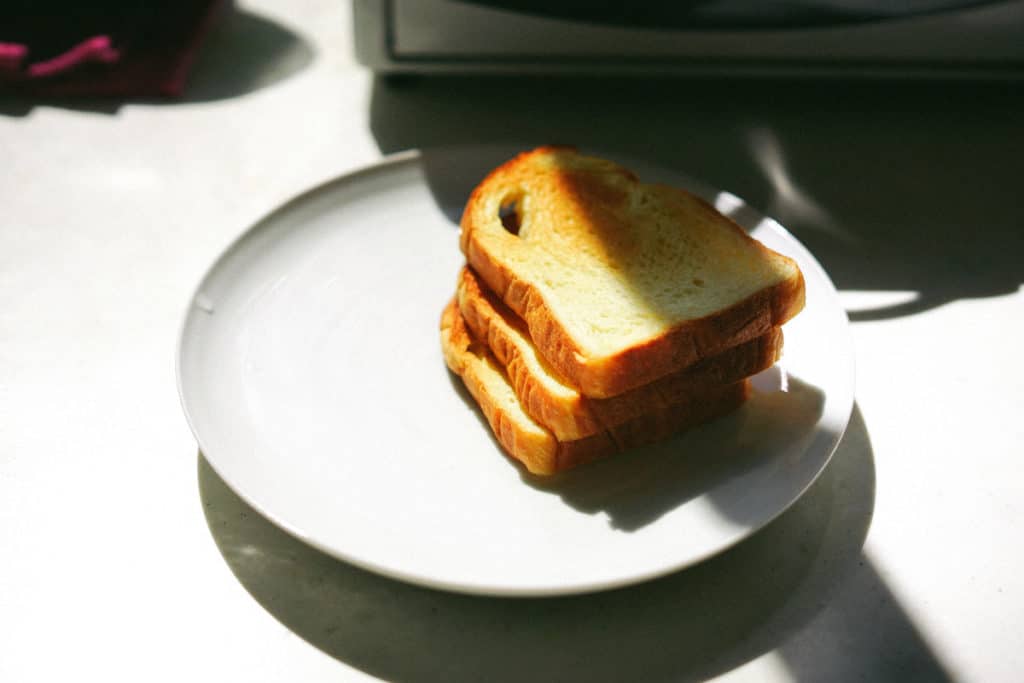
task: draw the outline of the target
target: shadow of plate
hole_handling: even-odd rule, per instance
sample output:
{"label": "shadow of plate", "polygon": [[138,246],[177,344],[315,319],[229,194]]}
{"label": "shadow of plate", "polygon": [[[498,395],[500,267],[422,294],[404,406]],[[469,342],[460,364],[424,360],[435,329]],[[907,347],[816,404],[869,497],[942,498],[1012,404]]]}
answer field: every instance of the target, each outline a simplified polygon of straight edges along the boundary
{"label": "shadow of plate", "polygon": [[799,501],[769,525],[731,549],[703,563],[664,578],[628,588],[594,594],[540,599],[489,598],[448,593],[405,584],[368,572],[320,553],[279,529],[234,494],[200,455],[197,463],[200,494],[211,533],[230,568],[253,597],[282,624],[323,652],[363,672],[391,681],[500,681],[551,680],[596,682],[630,680],[641,670],[646,680],[699,680],[725,672],[783,645],[827,604],[850,571],[862,563],[861,549],[872,517],[875,489],[873,456],[864,421],[857,409],[830,465]]}

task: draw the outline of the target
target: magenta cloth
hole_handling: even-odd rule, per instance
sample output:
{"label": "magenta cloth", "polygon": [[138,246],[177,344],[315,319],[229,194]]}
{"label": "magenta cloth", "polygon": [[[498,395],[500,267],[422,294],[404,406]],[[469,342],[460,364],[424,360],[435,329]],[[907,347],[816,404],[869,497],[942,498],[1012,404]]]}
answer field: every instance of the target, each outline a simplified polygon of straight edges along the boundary
{"label": "magenta cloth", "polygon": [[16,0],[10,3],[0,3],[0,91],[57,96],[181,96],[184,92],[187,78],[204,38],[212,25],[231,4],[230,0],[187,0],[142,2],[126,0],[104,0],[72,3],[67,0]]}

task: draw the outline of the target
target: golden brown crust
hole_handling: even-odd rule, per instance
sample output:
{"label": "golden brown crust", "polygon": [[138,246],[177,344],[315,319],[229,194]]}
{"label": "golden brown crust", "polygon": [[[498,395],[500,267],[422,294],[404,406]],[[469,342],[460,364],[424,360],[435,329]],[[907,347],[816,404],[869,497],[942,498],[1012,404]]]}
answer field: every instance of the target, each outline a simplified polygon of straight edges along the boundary
{"label": "golden brown crust", "polygon": [[481,362],[493,361],[487,349],[471,336],[454,300],[444,309],[440,325],[443,354],[448,367],[460,377],[482,411],[501,447],[513,458],[520,461],[532,474],[547,475],[638,446],[662,440],[674,434],[724,415],[738,408],[748,396],[749,385],[746,381],[709,389],[682,402],[659,407],[613,428],[579,440],[559,441],[547,430],[529,420],[528,416],[504,408],[492,386],[479,370]]}
{"label": "golden brown crust", "polygon": [[636,388],[731,347],[767,333],[771,328],[780,326],[797,314],[804,306],[804,282],[802,274],[761,291],[715,315],[679,323],[666,334],[604,358],[588,358],[554,317],[538,291],[530,284],[517,278],[514,272],[470,241],[466,251],[467,260],[485,283],[514,311],[525,320],[534,343],[560,376],[579,388],[584,395],[596,398],[608,398]]}
{"label": "golden brown crust", "polygon": [[529,471],[539,474],[552,474],[557,461],[557,443],[548,430],[524,422],[502,406],[502,402],[482,371],[482,366],[490,360],[488,350],[471,337],[453,299],[442,313],[440,328],[443,355],[450,370],[459,375],[467,389],[477,403],[500,445],[510,455],[524,464]]}
{"label": "golden brown crust", "polygon": [[742,405],[749,396],[750,388],[748,379],[736,383],[706,390],[704,395],[679,404],[638,416],[604,432],[575,441],[558,442],[554,472],[561,471],[600,458],[641,446],[655,443],[733,412]]}
{"label": "golden brown crust", "polygon": [[582,393],[591,397],[604,398],[613,397],[721,353],[730,348],[764,335],[783,324],[794,307],[789,299],[797,289],[802,303],[803,292],[802,278],[800,286],[785,281],[757,293],[715,315],[684,322],[676,326],[663,335],[644,344],[633,346],[605,359],[574,366],[575,357],[563,365],[555,366],[571,380],[579,382]]}
{"label": "golden brown crust", "polygon": [[765,334],[648,384],[607,399],[587,398],[576,391],[550,368],[545,369],[553,379],[564,385],[564,391],[552,391],[527,361],[514,336],[519,334],[519,345],[530,340],[525,325],[493,293],[486,289],[469,268],[464,268],[459,277],[457,296],[460,311],[473,336],[484,341],[506,369],[508,377],[525,411],[562,441],[577,440],[616,426],[641,415],[653,407],[674,404],[708,388],[737,382],[772,365],[781,353],[783,338],[781,328],[773,327]]}
{"label": "golden brown crust", "polygon": [[[786,322],[802,308],[804,299],[804,281],[795,263],[749,238],[743,230],[702,200],[698,205],[714,213],[717,222],[731,226],[767,256],[790,263],[795,274],[711,315],[678,322],[656,337],[601,356],[588,355],[567,331],[563,321],[559,320],[537,286],[517,270],[500,251],[493,251],[480,239],[483,211],[478,209],[489,201],[496,186],[504,192],[521,184],[529,170],[524,170],[534,158],[550,153],[552,148],[540,148],[520,155],[491,172],[472,194],[463,217],[460,245],[469,263],[480,277],[526,324],[536,347],[558,374],[589,397],[606,398],[624,393],[741,343],[751,340]],[[636,181],[632,175],[622,169],[624,179]],[[671,190],[681,196],[692,197],[681,190]]]}
{"label": "golden brown crust", "polygon": [[765,334],[773,327],[781,326],[800,311],[804,304],[804,281],[801,273],[795,280],[787,280],[759,292],[715,315],[680,323],[664,335],[605,358],[588,358],[556,320],[538,292],[532,285],[517,278],[511,270],[480,249],[470,240],[466,253],[467,260],[485,283],[515,312],[525,320],[534,343],[557,373],[588,397],[607,398],[627,392],[724,350]]}

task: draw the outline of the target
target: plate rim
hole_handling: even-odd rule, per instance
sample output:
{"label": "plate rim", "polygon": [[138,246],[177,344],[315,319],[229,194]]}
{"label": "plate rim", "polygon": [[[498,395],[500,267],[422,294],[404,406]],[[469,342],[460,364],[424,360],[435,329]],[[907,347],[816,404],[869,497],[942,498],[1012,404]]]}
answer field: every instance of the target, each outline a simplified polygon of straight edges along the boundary
{"label": "plate rim", "polygon": [[[741,206],[754,212],[760,223],[768,220],[770,228],[801,251],[802,260],[813,268],[816,276],[825,284],[841,318],[840,329],[849,351],[845,358],[847,367],[844,376],[850,390],[843,399],[834,437],[816,472],[789,502],[728,542],[674,562],[611,579],[589,580],[557,585],[497,585],[493,583],[440,579],[432,575],[405,570],[352,554],[320,540],[289,522],[234,483],[205,445],[187,401],[182,366],[189,326],[197,312],[197,302],[206,286],[223,265],[238,252],[249,237],[268,227],[281,215],[323,193],[373,175],[420,163],[426,154],[447,154],[505,147],[500,145],[447,145],[443,146],[408,149],[385,155],[378,159],[319,182],[293,195],[245,226],[223,246],[202,273],[187,299],[179,320],[174,359],[176,387],[182,412],[202,456],[229,489],[255,511],[291,536],[327,555],[373,573],[410,584],[459,594],[496,597],[550,597],[588,594],[626,587],[656,579],[702,563],[727,551],[746,540],[776,520],[800,500],[828,467],[849,426],[856,399],[856,361],[848,314],[841,305],[835,284],[813,253],[782,224],[728,190],[720,190],[685,173],[644,161],[650,167],[659,167],[692,184],[691,190],[727,194],[739,201]],[[622,155],[604,153],[606,157],[624,159]],[[749,232],[753,229],[743,225],[744,232]],[[814,431],[822,431],[819,424]]]}

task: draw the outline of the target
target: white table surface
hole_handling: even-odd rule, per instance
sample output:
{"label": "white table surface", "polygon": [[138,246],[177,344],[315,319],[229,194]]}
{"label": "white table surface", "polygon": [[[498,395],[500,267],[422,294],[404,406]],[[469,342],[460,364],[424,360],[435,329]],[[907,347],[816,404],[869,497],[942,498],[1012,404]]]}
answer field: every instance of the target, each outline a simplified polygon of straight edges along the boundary
{"label": "white table surface", "polygon": [[[6,167],[0,203],[0,681],[100,680],[581,680],[936,680],[1013,681],[1024,671],[1024,588],[1021,491],[1024,283],[1023,98],[1002,86],[974,87],[570,81],[377,81],[353,59],[350,8],[339,0],[244,3],[243,13],[214,36],[185,103],[56,104],[0,100],[0,151]],[[857,359],[857,404],[850,429],[822,478],[795,507],[761,533],[708,563],[646,585],[593,596],[515,601],[453,595],[404,585],[331,560],[279,531],[233,495],[200,456],[179,407],[174,378],[175,337],[194,284],[223,247],[261,215],[312,185],[406,147],[497,141],[574,142],[649,158],[730,190],[782,221],[819,256],[851,310]]]}

